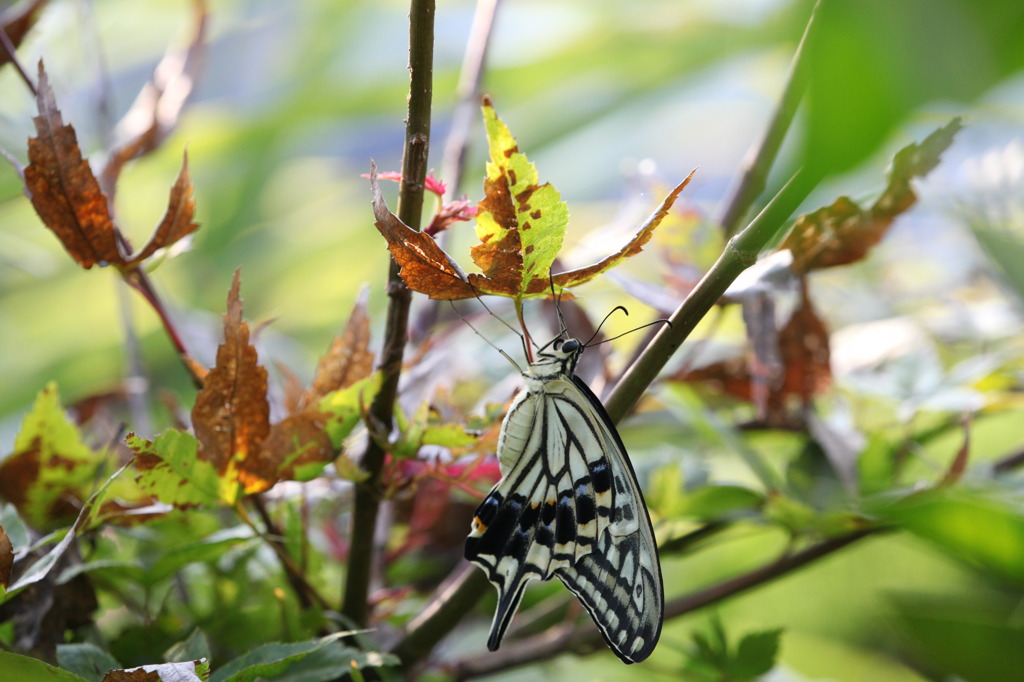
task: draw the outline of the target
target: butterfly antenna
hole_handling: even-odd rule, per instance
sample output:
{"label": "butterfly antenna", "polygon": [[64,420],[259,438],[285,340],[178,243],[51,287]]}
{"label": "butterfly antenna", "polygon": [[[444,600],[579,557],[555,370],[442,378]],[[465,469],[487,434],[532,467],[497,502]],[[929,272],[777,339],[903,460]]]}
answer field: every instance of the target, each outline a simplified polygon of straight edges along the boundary
{"label": "butterfly antenna", "polygon": [[[463,323],[473,330],[475,334],[485,341],[491,347],[497,351],[507,360],[511,363],[516,370],[522,373],[522,369],[509,354],[497,346],[484,335],[465,317],[461,314],[455,306],[453,301],[449,300],[450,306]],[[502,319],[497,316],[484,304],[484,308],[493,316],[500,320]],[[522,335],[516,330],[510,327],[510,329],[522,339]]]}
{"label": "butterfly antenna", "polygon": [[[669,319],[662,318],[662,319],[655,320],[610,338],[598,342],[593,344],[595,346],[610,342],[632,333],[649,327],[658,324],[665,324],[671,327],[672,325]],[[585,347],[590,347],[591,345],[589,340]],[[595,332],[595,335],[591,337],[591,342],[597,334]]]}
{"label": "butterfly antenna", "polygon": [[[590,347],[592,342],[599,334],[603,326],[614,313],[621,310],[627,317],[629,315],[628,310],[623,306],[619,305],[612,309],[602,320],[591,337],[587,341],[584,345],[584,347]],[[593,345],[599,345],[605,341],[601,342]]]}

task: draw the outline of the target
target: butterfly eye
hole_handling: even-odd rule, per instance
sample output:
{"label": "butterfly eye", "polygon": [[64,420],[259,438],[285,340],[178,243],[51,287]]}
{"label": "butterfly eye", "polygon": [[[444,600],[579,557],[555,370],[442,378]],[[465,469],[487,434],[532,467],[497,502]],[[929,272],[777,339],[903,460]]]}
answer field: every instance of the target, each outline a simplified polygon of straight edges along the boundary
{"label": "butterfly eye", "polygon": [[580,347],[580,342],[576,339],[567,339],[561,346],[560,350],[567,353],[573,353],[577,351]]}

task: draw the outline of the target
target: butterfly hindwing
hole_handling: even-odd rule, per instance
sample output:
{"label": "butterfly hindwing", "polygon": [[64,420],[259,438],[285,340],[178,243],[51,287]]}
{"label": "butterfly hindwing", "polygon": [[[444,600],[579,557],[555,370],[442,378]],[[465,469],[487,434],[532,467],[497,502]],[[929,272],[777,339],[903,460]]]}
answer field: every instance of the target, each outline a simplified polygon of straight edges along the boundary
{"label": "butterfly hindwing", "polygon": [[466,546],[466,557],[482,568],[500,593],[488,643],[490,650],[497,649],[530,580],[546,580],[555,574],[581,600],[598,625],[607,642],[626,663],[646,659],[660,636],[663,606],[662,582],[655,541],[640,489],[620,439],[597,397],[571,372],[582,347],[576,342],[565,342],[561,348],[548,351],[523,374],[528,387],[517,397],[504,421],[497,446],[502,478],[478,507]]}

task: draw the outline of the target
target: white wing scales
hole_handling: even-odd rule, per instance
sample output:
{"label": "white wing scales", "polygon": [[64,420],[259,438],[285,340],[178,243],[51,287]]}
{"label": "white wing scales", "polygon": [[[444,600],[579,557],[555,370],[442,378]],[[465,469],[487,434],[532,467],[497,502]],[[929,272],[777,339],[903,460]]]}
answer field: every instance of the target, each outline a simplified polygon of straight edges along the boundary
{"label": "white wing scales", "polygon": [[660,634],[663,612],[662,582],[655,541],[640,489],[619,438],[596,396],[571,372],[582,346],[570,351],[549,351],[524,374],[527,384],[503,422],[497,450],[502,478],[477,509],[466,545],[466,557],[482,568],[500,593],[488,643],[490,650],[497,649],[530,580],[546,580],[555,574],[585,605],[612,649],[627,663],[644,660],[653,649]]}

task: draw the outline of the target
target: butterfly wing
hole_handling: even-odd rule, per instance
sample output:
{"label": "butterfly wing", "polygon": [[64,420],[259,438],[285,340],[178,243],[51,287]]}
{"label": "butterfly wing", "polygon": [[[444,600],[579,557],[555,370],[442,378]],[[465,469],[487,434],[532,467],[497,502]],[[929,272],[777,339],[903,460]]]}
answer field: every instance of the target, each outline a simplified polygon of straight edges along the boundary
{"label": "butterfly wing", "polygon": [[466,547],[466,557],[482,568],[500,593],[488,643],[489,650],[497,650],[529,580],[546,580],[555,574],[582,601],[611,647],[625,663],[645,660],[659,640],[663,615],[663,587],[655,540],[640,488],[619,437],[599,400],[580,379],[564,377],[544,382],[542,392],[520,394],[504,421],[497,451],[503,477],[478,508]]}
{"label": "butterfly wing", "polygon": [[465,557],[483,569],[500,594],[488,643],[489,650],[497,649],[530,580],[547,580],[559,570],[570,570],[580,559],[592,552],[600,536],[612,523],[613,484],[612,471],[605,455],[600,421],[569,379],[563,378],[545,382],[543,392],[522,391],[504,420],[498,446],[499,462],[503,476],[477,509],[466,545]]}
{"label": "butterfly wing", "polygon": [[556,575],[580,600],[591,615],[608,644],[625,663],[644,661],[655,648],[661,632],[664,607],[663,583],[655,538],[645,503],[635,475],[619,436],[599,400],[581,380],[573,376],[575,387],[590,403],[600,422],[600,432],[613,482],[614,503],[608,532],[603,533],[596,549],[571,566],[557,568]]}

